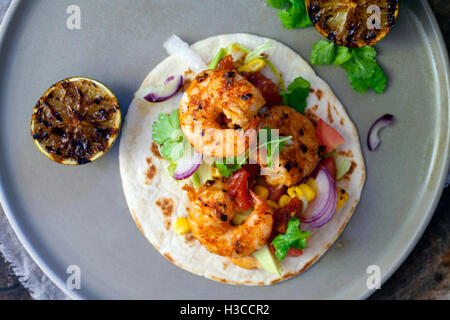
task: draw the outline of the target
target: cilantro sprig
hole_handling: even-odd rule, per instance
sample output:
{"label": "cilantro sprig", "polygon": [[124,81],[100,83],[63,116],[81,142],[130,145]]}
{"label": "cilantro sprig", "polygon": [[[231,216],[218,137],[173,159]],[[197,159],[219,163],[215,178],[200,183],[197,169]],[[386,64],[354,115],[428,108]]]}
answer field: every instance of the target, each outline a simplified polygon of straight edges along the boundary
{"label": "cilantro sprig", "polygon": [[298,77],[291,83],[286,91],[279,92],[283,98],[283,105],[286,105],[292,108],[298,112],[303,114],[307,106],[307,99],[310,93],[310,83],[306,80],[301,77]]}
{"label": "cilantro sprig", "polygon": [[272,7],[278,9],[283,9],[278,14],[281,21],[284,27],[289,29],[298,28],[302,28],[312,26],[312,24],[308,16],[304,0],[268,0],[268,4]]}
{"label": "cilantro sprig", "polygon": [[152,140],[160,146],[160,152],[163,157],[168,160],[172,162],[176,162],[183,156],[185,147],[186,139],[182,132],[180,128],[180,122],[177,109],[170,114],[164,113],[159,114],[158,120],[153,123],[152,130]]}
{"label": "cilantro sprig", "polygon": [[293,136],[287,137],[283,137],[273,138],[272,135],[273,130],[268,127],[265,127],[261,130],[265,130],[267,134],[267,142],[259,146],[259,149],[266,147],[267,151],[267,156],[266,161],[269,168],[273,168],[274,160],[275,156],[279,154],[283,148],[287,145],[287,141],[293,138],[291,137]]}
{"label": "cilantro sprig", "polygon": [[297,218],[292,218],[288,224],[287,230],[285,234],[281,234],[274,238],[272,244],[276,250],[275,254],[280,261],[284,260],[290,248],[297,249],[304,249],[308,247],[306,243],[310,236],[311,232],[300,231],[300,220]]}
{"label": "cilantro sprig", "polygon": [[338,46],[331,42],[325,40],[321,40],[313,46],[313,50],[311,56],[311,63],[317,65],[332,64],[341,66],[348,72],[348,78],[353,89],[361,93],[366,93],[369,89],[373,89],[379,95],[385,91],[387,84],[387,78],[383,70],[378,64],[376,60],[376,48],[367,46],[360,48],[350,48]]}
{"label": "cilantro sprig", "polygon": [[240,157],[235,157],[231,159],[225,159],[218,161],[216,161],[215,165],[219,170],[220,174],[225,177],[229,177],[235,172],[241,169],[244,164],[246,164],[247,159],[246,155],[245,157],[239,158]]}
{"label": "cilantro sprig", "polygon": [[[216,162],[215,164],[221,174],[226,177],[230,176],[235,172],[241,169],[243,165],[247,164],[247,160],[248,160],[251,154],[265,147],[266,147],[267,151],[267,164],[269,168],[272,168],[274,161],[274,157],[279,154],[283,148],[287,145],[287,141],[291,140],[293,136],[285,137],[278,137],[272,136],[273,130],[267,127],[260,129],[267,131],[267,141],[261,144],[257,147],[252,150],[248,151],[245,155],[237,157],[230,159],[224,159]],[[260,134],[257,139],[260,140]]]}

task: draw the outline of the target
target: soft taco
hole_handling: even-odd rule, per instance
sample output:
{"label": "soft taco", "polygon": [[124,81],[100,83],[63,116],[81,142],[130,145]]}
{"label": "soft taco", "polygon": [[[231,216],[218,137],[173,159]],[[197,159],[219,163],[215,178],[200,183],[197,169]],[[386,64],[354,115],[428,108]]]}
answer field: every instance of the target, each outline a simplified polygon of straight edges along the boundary
{"label": "soft taco", "polygon": [[252,285],[270,285],[302,273],[313,265],[331,246],[342,232],[358,204],[365,180],[365,169],[357,132],[347,113],[330,88],[297,53],[277,41],[248,34],[231,34],[212,37],[189,46],[174,35],[164,44],[170,55],[148,75],[130,106],[124,126],[120,148],[120,168],[125,196],[134,221],[145,236],[163,256],[180,267],[198,275],[225,283]]}

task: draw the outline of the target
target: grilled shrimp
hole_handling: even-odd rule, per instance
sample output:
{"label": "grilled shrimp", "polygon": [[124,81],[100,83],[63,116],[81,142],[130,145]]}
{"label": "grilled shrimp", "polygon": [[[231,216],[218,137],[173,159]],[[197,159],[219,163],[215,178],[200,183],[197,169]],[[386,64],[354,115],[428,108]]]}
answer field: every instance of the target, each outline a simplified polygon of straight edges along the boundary
{"label": "grilled shrimp", "polygon": [[232,200],[227,194],[226,185],[220,181],[215,181],[213,185],[205,185],[196,190],[188,186],[184,187],[190,199],[190,206],[188,210],[191,229],[195,238],[212,253],[222,256],[233,258],[238,258],[247,256],[256,251],[266,243],[271,234],[273,225],[273,211],[263,200],[250,191],[254,202],[254,208],[252,212],[244,223],[238,226],[231,225],[231,221],[234,215],[239,211]]}
{"label": "grilled shrimp", "polygon": [[310,175],[316,167],[320,159],[320,145],[317,137],[315,128],[310,120],[290,107],[278,106],[260,114],[259,128],[263,128],[268,127],[272,129],[279,129],[279,136],[292,136],[292,143],[284,146],[279,155],[279,163],[272,168],[268,168],[266,164],[265,157],[258,154],[256,157],[258,162],[265,170],[266,180],[268,184],[275,185],[285,185],[289,187],[297,184]]}
{"label": "grilled shrimp", "polygon": [[260,109],[265,105],[265,101],[260,91],[236,71],[224,68],[213,70],[206,70],[198,75],[186,91],[180,103],[179,114],[182,129],[186,137],[198,152],[211,157],[228,158],[243,154],[256,137],[256,126],[255,117]]}

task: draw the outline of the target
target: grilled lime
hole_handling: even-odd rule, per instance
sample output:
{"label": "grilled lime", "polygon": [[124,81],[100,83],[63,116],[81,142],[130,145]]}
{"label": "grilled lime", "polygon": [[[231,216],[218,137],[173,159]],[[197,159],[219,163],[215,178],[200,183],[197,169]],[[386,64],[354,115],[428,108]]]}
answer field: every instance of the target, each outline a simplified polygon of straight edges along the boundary
{"label": "grilled lime", "polygon": [[121,111],[117,100],[111,90],[101,83],[95,80],[81,77],[73,77],[57,83],[47,90],[37,103],[33,111],[31,123],[31,133],[36,145],[48,158],[59,163],[67,165],[80,165],[92,162],[98,159],[107,152],[117,138],[121,124]]}
{"label": "grilled lime", "polygon": [[306,0],[306,5],[310,19],[318,31],[330,40],[339,45],[353,48],[366,46],[367,45],[372,46],[385,37],[397,20],[399,9],[399,0]]}

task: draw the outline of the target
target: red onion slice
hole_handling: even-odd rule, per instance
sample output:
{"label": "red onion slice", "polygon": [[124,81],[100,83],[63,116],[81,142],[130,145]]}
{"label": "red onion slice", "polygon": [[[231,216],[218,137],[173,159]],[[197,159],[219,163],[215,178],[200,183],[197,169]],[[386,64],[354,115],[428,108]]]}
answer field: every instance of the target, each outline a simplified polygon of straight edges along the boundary
{"label": "red onion slice", "polygon": [[171,76],[165,81],[162,87],[157,88],[151,87],[147,87],[137,92],[136,95],[139,98],[145,99],[147,101],[153,103],[157,103],[167,101],[173,97],[179,92],[183,85],[183,76]]}
{"label": "red onion slice", "polygon": [[337,203],[337,191],[336,184],[326,168],[322,166],[317,176],[316,181],[318,192],[317,196],[309,205],[306,211],[302,215],[302,222],[303,220],[305,230],[310,230],[321,227],[331,220],[336,209]]}
{"label": "red onion slice", "polygon": [[203,159],[203,155],[195,151],[193,147],[188,143],[182,158],[178,161],[174,175],[174,179],[179,180],[184,180],[192,176],[198,169],[202,163]]}
{"label": "red onion slice", "polygon": [[374,151],[379,145],[380,144],[379,131],[384,128],[390,126],[394,121],[394,116],[390,114],[386,114],[377,120],[372,126],[369,131],[367,142],[368,147],[370,151]]}

